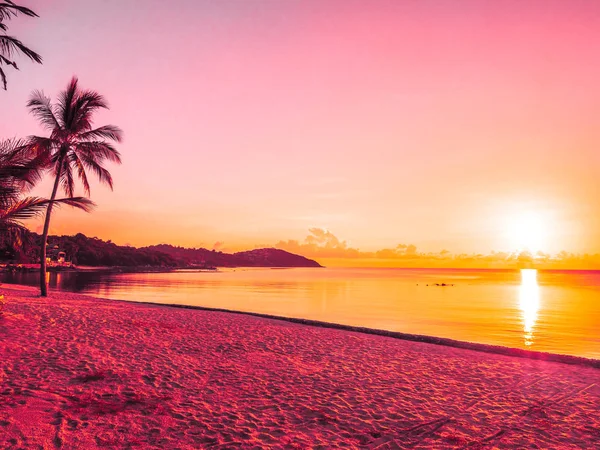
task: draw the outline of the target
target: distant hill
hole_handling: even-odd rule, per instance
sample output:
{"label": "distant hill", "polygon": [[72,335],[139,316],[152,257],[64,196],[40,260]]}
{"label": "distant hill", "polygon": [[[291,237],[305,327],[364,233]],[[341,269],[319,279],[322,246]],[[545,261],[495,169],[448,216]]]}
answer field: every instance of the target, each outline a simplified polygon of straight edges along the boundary
{"label": "distant hill", "polygon": [[[170,267],[321,267],[317,262],[282,250],[271,248],[260,249],[230,254],[212,250],[176,247],[171,245],[163,244],[139,248],[128,246],[120,246],[113,243],[79,233],[72,236],[48,236],[48,243],[50,247],[56,247],[67,254],[66,259],[76,265],[87,266],[110,266],[133,267],[137,266]],[[41,242],[41,236],[36,233],[29,233],[22,248],[17,252],[8,248],[0,250],[0,260],[27,263],[34,263],[39,262],[39,246]]]}
{"label": "distant hill", "polygon": [[[115,266],[126,267],[147,266],[168,268],[177,266],[178,262],[165,253],[128,246],[119,246],[110,241],[106,241],[93,237],[91,238],[79,233],[72,236],[48,236],[48,244],[50,248],[56,247],[66,253],[66,259],[76,265],[85,266]],[[39,262],[39,250],[41,243],[41,236],[35,233],[31,233],[24,248],[24,252],[17,258],[18,262],[28,262],[35,263]]]}
{"label": "distant hill", "polygon": [[250,266],[271,267],[322,267],[319,263],[303,256],[294,254],[280,249],[270,248],[263,248],[249,251],[234,253],[233,256],[245,259],[243,260],[248,261]]}
{"label": "distant hill", "polygon": [[230,254],[218,251],[201,248],[196,249],[177,247],[166,244],[161,244],[142,248],[147,250],[160,252],[165,254],[177,261],[179,265],[186,266],[242,267],[322,267],[319,263],[299,255],[293,254],[283,250],[272,248],[266,248]]}

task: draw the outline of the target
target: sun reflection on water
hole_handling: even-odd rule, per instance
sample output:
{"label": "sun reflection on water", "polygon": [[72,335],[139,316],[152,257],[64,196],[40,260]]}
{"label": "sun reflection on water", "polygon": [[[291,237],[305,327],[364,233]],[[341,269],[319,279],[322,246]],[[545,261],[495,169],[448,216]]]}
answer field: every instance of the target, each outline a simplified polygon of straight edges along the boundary
{"label": "sun reflection on water", "polygon": [[519,291],[519,307],[522,313],[524,328],[524,342],[526,346],[532,346],[534,339],[534,330],[536,322],[538,318],[538,312],[540,305],[540,297],[539,286],[537,280],[537,270],[533,269],[521,269],[521,283]]}

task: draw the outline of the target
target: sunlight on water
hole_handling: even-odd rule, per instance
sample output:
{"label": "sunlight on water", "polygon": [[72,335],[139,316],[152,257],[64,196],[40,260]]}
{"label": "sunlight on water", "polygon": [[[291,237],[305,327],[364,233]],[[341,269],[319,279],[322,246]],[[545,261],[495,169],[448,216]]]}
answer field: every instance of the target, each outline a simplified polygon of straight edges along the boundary
{"label": "sunlight on water", "polygon": [[[236,268],[210,272],[184,271],[165,273],[135,273],[67,272],[49,274],[49,287],[115,299],[193,305],[309,319],[416,334],[424,334],[466,341],[589,357],[600,358],[600,271],[582,271],[430,269],[295,269],[281,270]],[[38,273],[0,274],[0,282],[39,285]]]}
{"label": "sunlight on water", "polygon": [[536,322],[538,318],[538,312],[540,308],[540,292],[537,280],[537,270],[533,269],[521,269],[521,284],[519,290],[519,307],[521,311],[523,319],[524,337],[524,342],[526,346],[531,346],[534,342],[534,330]]}

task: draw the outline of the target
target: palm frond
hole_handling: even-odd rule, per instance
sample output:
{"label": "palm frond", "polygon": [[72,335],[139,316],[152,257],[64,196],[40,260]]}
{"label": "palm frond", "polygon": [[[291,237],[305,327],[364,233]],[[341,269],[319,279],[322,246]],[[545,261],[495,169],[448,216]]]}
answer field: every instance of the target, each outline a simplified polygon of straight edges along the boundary
{"label": "palm frond", "polygon": [[64,204],[72,207],[77,208],[89,213],[96,207],[95,203],[89,199],[84,197],[71,197],[69,198],[63,198],[54,200],[54,204],[59,206]]}
{"label": "palm frond", "polygon": [[50,98],[46,96],[42,91],[36,90],[31,95],[26,105],[29,109],[30,113],[47,129],[52,130],[56,129],[61,129],[61,126],[53,110]]}
{"label": "palm frond", "polygon": [[81,155],[81,160],[86,168],[94,172],[98,178],[101,183],[105,183],[109,186],[112,191],[113,188],[113,182],[112,177],[109,171],[102,166],[98,161],[85,155]]}
{"label": "palm frond", "polygon": [[31,135],[27,139],[23,147],[23,151],[27,154],[34,156],[36,158],[45,158],[48,163],[50,163],[52,155],[54,154],[59,145],[59,142],[52,138],[48,138],[39,136]]}
{"label": "palm frond", "polygon": [[10,186],[0,187],[0,210],[4,210],[9,207],[16,201],[21,197],[23,189],[19,188],[17,184]]}
{"label": "palm frond", "polygon": [[17,182],[13,182],[9,183],[6,179],[2,179],[0,183],[0,208],[5,207],[13,202],[20,196],[23,190],[21,186]]}
{"label": "palm frond", "polygon": [[28,162],[21,164],[15,164],[8,166],[0,166],[0,183],[5,184],[9,179],[11,183],[17,183],[32,186],[40,180],[43,169],[34,162]]}
{"label": "palm frond", "polygon": [[0,64],[0,81],[2,82],[4,91],[5,90],[7,90],[7,80],[6,75]]}
{"label": "palm frond", "polygon": [[2,64],[9,65],[13,67],[17,70],[19,70],[17,65],[16,62],[8,59],[4,56],[0,54],[0,64]]}
{"label": "palm frond", "polygon": [[15,224],[20,224],[21,221],[34,218],[42,214],[51,203],[55,206],[65,205],[77,208],[89,213],[96,207],[95,203],[88,199],[83,197],[73,197],[56,199],[52,201],[50,200],[38,197],[28,197],[13,203],[10,207],[0,210],[0,225]]}
{"label": "palm frond", "polygon": [[30,59],[38,63],[42,64],[42,57],[34,51],[25,46],[22,42],[15,38],[11,36],[5,35],[0,35],[0,53],[7,57],[12,57],[12,55],[19,52],[26,56]]}
{"label": "palm frond", "polygon": [[0,210],[0,221],[6,221],[17,222],[33,218],[37,216],[44,211],[48,204],[49,200],[38,197],[28,197],[17,201],[4,210]]}
{"label": "palm frond", "polygon": [[23,54],[31,60],[41,64],[43,58],[37,53],[26,46],[19,40],[12,36],[5,34],[8,30],[8,26],[4,22],[20,14],[26,15],[32,17],[37,17],[37,14],[28,8],[20,6],[9,0],[0,1],[0,31],[4,34],[0,34],[0,81],[4,90],[7,90],[7,76],[2,66],[11,66],[18,71],[18,67],[12,55],[19,54]]}
{"label": "palm frond", "polygon": [[72,165],[74,165],[77,170],[78,176],[81,181],[83,185],[85,194],[89,197],[90,195],[90,187],[84,167],[76,152],[70,152],[69,155],[69,160]]}
{"label": "palm frond", "polygon": [[4,246],[8,246],[15,249],[21,247],[24,241],[28,240],[27,237],[29,234],[29,230],[23,225],[17,222],[8,221],[4,221],[0,219],[0,230],[2,233],[0,236],[0,243]]}
{"label": "palm frond", "polygon": [[[4,91],[5,90],[7,90],[7,80],[6,75],[1,67],[3,65],[7,65],[11,66],[17,70],[19,70],[17,65],[15,61],[12,61],[0,54],[0,81],[2,82]],[[1,22],[0,25],[2,25]]]}
{"label": "palm frond", "polygon": [[65,162],[58,176],[60,177],[60,182],[64,192],[70,197],[73,197],[74,193],[74,182],[72,170],[71,166],[66,162]]}
{"label": "palm frond", "polygon": [[41,180],[42,173],[47,165],[47,159],[46,154],[35,154],[29,151],[28,145],[28,141],[13,139],[0,141],[0,184],[10,184],[19,181],[29,185],[32,185]]}
{"label": "palm frond", "polygon": [[119,152],[109,143],[102,141],[93,141],[91,142],[79,142],[76,146],[77,150],[91,159],[100,160],[104,159],[121,165],[121,157]]}
{"label": "palm frond", "polygon": [[75,112],[74,109],[74,100],[76,99],[78,91],[78,78],[74,75],[69,83],[66,90],[60,93],[57,109],[64,125],[65,129],[71,129],[72,121]]}
{"label": "palm frond", "polygon": [[78,134],[81,141],[95,141],[99,139],[107,139],[112,140],[117,142],[121,142],[123,138],[123,134],[122,130],[118,127],[113,125],[106,125],[95,129]]}
{"label": "palm frond", "polygon": [[84,91],[80,91],[74,104],[74,109],[75,113],[74,118],[69,129],[73,132],[79,133],[88,131],[92,129],[93,117],[94,112],[99,109],[108,109],[108,104],[102,95],[94,91],[88,90]]}
{"label": "palm frond", "polygon": [[26,143],[25,140],[12,138],[13,139],[7,139],[0,141],[0,167],[16,164],[22,164],[30,160],[31,158],[27,153],[23,151],[23,147]]}
{"label": "palm frond", "polygon": [[20,13],[32,17],[39,17],[35,12],[28,8],[21,6],[17,5],[10,0],[6,0],[0,3],[0,23],[4,20],[9,20],[13,17],[17,16]]}

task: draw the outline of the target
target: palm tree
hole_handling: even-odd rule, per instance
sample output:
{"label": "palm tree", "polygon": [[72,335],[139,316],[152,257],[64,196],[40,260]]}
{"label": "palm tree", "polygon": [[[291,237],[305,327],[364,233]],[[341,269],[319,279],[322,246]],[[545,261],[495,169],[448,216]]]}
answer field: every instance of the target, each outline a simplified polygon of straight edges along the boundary
{"label": "palm tree", "polygon": [[18,70],[18,67],[13,58],[15,54],[21,53],[26,56],[31,60],[41,64],[42,60],[41,56],[27,47],[20,41],[14,37],[3,34],[9,29],[4,22],[21,14],[31,17],[38,17],[37,14],[28,8],[17,5],[10,0],[0,1],[0,32],[3,32],[0,35],[0,79],[3,85],[4,90],[8,89],[6,75],[2,67],[4,65],[11,66]]}
{"label": "palm tree", "polygon": [[48,97],[39,91],[34,91],[27,105],[43,127],[50,131],[50,137],[30,136],[28,146],[30,153],[47,155],[55,179],[50,201],[47,207],[42,239],[40,274],[40,287],[42,296],[47,296],[46,273],[46,246],[52,208],[60,184],[68,197],[74,197],[75,175],[81,180],[86,196],[90,196],[90,187],[86,170],[94,172],[100,182],[107,184],[112,190],[113,184],[111,173],[102,165],[106,160],[120,164],[121,160],[119,153],[109,141],[122,142],[122,131],[117,127],[110,124],[93,129],[93,115],[100,109],[109,109],[103,96],[92,90],[79,89],[77,77],[73,77],[65,91],[59,94],[58,101],[53,105]]}
{"label": "palm tree", "polygon": [[[28,232],[22,221],[41,214],[50,204],[49,200],[37,197],[28,197],[22,198],[22,194],[34,185],[40,179],[46,164],[44,155],[31,155],[24,142],[16,140],[6,140],[0,142],[0,245],[20,246]],[[94,205],[88,198],[76,197],[71,198],[55,199],[53,204],[65,204],[89,211]]]}

